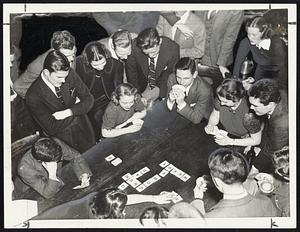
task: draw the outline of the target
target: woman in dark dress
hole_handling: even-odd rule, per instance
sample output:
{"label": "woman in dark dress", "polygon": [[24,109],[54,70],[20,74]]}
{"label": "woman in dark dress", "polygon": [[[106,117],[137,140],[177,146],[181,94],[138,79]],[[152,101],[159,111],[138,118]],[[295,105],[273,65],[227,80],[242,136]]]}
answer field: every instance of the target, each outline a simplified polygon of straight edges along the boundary
{"label": "woman in dark dress", "polygon": [[263,17],[257,16],[259,17],[255,17],[246,23],[246,29],[248,36],[241,41],[238,49],[236,57],[233,71],[233,75],[238,78],[240,74],[241,67],[250,51],[256,64],[256,68],[254,76],[256,81],[263,78],[268,78],[276,80],[278,84],[281,89],[287,89],[287,85],[288,79],[287,74],[287,48],[285,44],[278,35],[274,35],[270,25]]}
{"label": "woman in dark dress", "polygon": [[94,128],[97,139],[99,139],[101,134],[102,115],[106,107],[110,101],[110,97],[112,93],[117,86],[123,82],[123,67],[121,63],[114,59],[109,57],[105,46],[100,43],[101,42],[93,41],[86,45],[81,55],[76,58],[76,71],[82,79],[89,89],[91,93],[94,97],[94,106],[88,114]]}

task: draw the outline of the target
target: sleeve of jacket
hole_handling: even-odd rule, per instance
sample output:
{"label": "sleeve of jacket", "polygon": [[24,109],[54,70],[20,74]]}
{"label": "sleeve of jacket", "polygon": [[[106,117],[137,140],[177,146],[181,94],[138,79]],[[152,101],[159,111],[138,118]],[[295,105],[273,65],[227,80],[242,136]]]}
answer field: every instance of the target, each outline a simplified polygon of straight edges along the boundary
{"label": "sleeve of jacket", "polygon": [[130,83],[140,91],[141,91],[141,89],[139,85],[138,78],[137,61],[136,61],[138,50],[139,48],[134,45],[133,44],[132,51],[132,52],[130,56],[128,56],[128,58],[126,62],[126,74],[128,82]]}
{"label": "sleeve of jacket", "polygon": [[80,102],[73,105],[71,108],[72,111],[74,116],[81,115],[88,113],[89,111],[93,106],[94,102],[94,98],[92,94],[90,92],[88,88],[83,82],[76,72],[72,69],[70,69],[71,75],[73,78],[73,85],[75,88],[77,92],[77,95],[80,100]]}
{"label": "sleeve of jacket", "polygon": [[[207,88],[202,88],[199,92],[198,98],[196,104],[192,107],[188,104],[182,109],[177,113],[181,114],[184,117],[196,124],[200,123],[203,117],[206,115],[211,113],[213,106],[213,101],[212,92],[211,92],[209,87]],[[202,84],[204,84],[203,81]]]}
{"label": "sleeve of jacket", "polygon": [[250,44],[248,39],[246,36],[240,43],[237,52],[234,64],[233,72],[233,76],[236,78],[240,77],[239,76],[241,67],[250,50]]}
{"label": "sleeve of jacket", "polygon": [[52,135],[54,135],[67,127],[73,122],[75,116],[71,116],[62,120],[57,120],[52,114],[55,112],[51,112],[43,100],[43,97],[34,92],[26,94],[26,103],[29,107],[35,119],[47,134]]}
{"label": "sleeve of jacket", "polygon": [[73,148],[69,146],[58,138],[53,137],[53,138],[57,144],[58,143],[62,149],[63,159],[71,162],[73,166],[73,169],[78,179],[79,180],[80,180],[80,176],[85,173],[89,174],[89,176],[92,176],[92,173],[88,164],[78,151]]}
{"label": "sleeve of jacket", "polygon": [[49,179],[47,176],[42,176],[38,173],[35,170],[33,166],[28,163],[21,163],[19,167],[18,168],[18,172],[24,182],[25,183],[31,187],[40,194],[47,199],[53,197],[64,185],[63,180],[57,181]]}
{"label": "sleeve of jacket", "polygon": [[238,10],[231,12],[231,18],[227,25],[226,24],[227,28],[224,37],[221,50],[217,61],[217,65],[226,66],[227,66],[227,61],[230,56],[231,56],[233,48],[235,43],[241,26],[244,20],[244,11]]}

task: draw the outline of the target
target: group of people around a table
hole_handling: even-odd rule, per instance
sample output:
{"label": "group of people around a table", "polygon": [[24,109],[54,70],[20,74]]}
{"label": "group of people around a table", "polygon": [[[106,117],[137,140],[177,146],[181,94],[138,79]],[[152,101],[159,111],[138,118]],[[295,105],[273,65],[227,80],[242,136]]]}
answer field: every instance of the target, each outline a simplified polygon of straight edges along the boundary
{"label": "group of people around a table", "polygon": [[[270,24],[261,15],[245,21],[247,36],[240,43],[233,63],[233,50],[240,28],[244,21],[243,10],[219,10],[215,11],[192,11],[164,12],[160,14],[157,27],[146,28],[138,33],[132,33],[125,29],[114,31],[109,38],[89,42],[84,48],[82,54],[76,57],[75,37],[65,30],[53,33],[50,50],[41,55],[28,65],[27,70],[14,82],[13,90],[24,99],[33,117],[41,129],[43,135],[22,158],[18,167],[18,183],[32,188],[45,198],[54,197],[65,184],[57,175],[60,161],[64,160],[71,161],[76,175],[82,187],[88,186],[92,174],[87,162],[79,155],[104,139],[139,131],[143,126],[143,120],[155,104],[164,104],[167,113],[176,115],[195,124],[206,122],[205,131],[209,136],[214,136],[215,142],[221,146],[209,156],[208,163],[211,177],[216,188],[223,193],[223,198],[214,206],[205,213],[202,199],[207,188],[207,178],[201,177],[197,179],[194,191],[195,200],[190,203],[185,202],[177,203],[169,209],[157,206],[146,209],[141,214],[141,223],[146,224],[145,219],[153,219],[159,224],[163,218],[182,217],[198,217],[202,219],[209,217],[260,217],[289,216],[289,176],[287,78],[286,44],[277,36],[273,34]],[[92,193],[83,198],[63,204],[38,215],[36,219],[109,218],[125,218],[124,209],[126,205],[149,201],[166,205],[172,198],[172,194],[164,192],[159,195],[127,194],[123,191],[113,188]],[[249,58],[250,53],[255,64],[248,73],[241,73],[241,68]],[[233,64],[232,73],[228,68]]]}

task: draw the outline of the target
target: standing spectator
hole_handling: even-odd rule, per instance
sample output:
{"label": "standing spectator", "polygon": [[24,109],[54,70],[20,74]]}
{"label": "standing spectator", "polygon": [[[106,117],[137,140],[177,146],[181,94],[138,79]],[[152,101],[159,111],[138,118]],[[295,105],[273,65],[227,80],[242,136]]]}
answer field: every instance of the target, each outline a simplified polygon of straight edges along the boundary
{"label": "standing spectator", "polygon": [[267,117],[262,134],[262,140],[260,146],[261,151],[260,152],[253,161],[253,164],[260,172],[273,173],[273,167],[271,158],[273,153],[283,147],[288,145],[289,141],[288,109],[287,98],[286,92],[282,90],[280,92],[276,83],[269,79],[261,79],[253,84],[248,92],[249,97],[249,101],[251,105],[251,109],[255,111],[256,115],[261,116],[265,115]]}
{"label": "standing spectator", "polygon": [[13,88],[17,94],[24,98],[25,98],[26,93],[29,88],[33,82],[37,79],[43,69],[43,64],[45,59],[49,52],[55,50],[59,51],[65,55],[70,63],[70,67],[74,69],[75,67],[74,59],[75,59],[77,48],[76,50],[75,40],[74,36],[70,34],[71,33],[65,30],[63,31],[58,31],[54,32],[51,41],[51,49],[37,57],[35,60],[30,63],[24,73],[22,73],[18,79],[13,83]]}
{"label": "standing spectator", "polygon": [[[175,41],[180,47],[180,57],[200,58],[204,55],[205,39],[205,26],[201,19],[192,11],[174,11],[175,15],[181,19],[172,26],[171,25],[166,18],[161,15],[159,18],[158,24],[156,28],[160,36],[165,36]],[[193,36],[188,36],[181,32],[180,28],[178,28],[178,25],[184,25],[192,30]]]}
{"label": "standing spectator", "polygon": [[87,87],[73,69],[71,68],[67,57],[58,51],[54,50],[49,52],[45,59],[42,72],[35,82],[29,88],[26,95],[26,102],[30,109],[34,118],[40,126],[45,134],[59,138],[73,148],[82,153],[95,144],[94,133],[89,120],[86,114],[93,106],[94,99]]}
{"label": "standing spectator", "polygon": [[264,18],[259,16],[254,18],[250,20],[246,23],[246,29],[248,36],[241,41],[238,49],[235,61],[233,73],[238,78],[241,68],[241,67],[249,52],[251,52],[253,59],[257,64],[254,76],[255,80],[258,80],[264,78],[268,78],[273,79],[278,82],[279,88],[283,89],[287,89],[288,76],[287,67],[288,67],[287,60],[287,47],[278,35],[273,35],[272,31],[271,26]]}
{"label": "standing spectator", "polygon": [[167,80],[169,76],[173,71],[175,63],[179,60],[179,45],[167,37],[160,37],[156,29],[154,28],[148,28],[139,33],[132,50],[132,54],[128,58],[126,64],[126,74],[129,82],[133,84],[142,94],[142,96],[148,100],[155,100],[158,98],[165,98],[167,93]]}
{"label": "standing spectator", "polygon": [[115,59],[109,57],[106,48],[100,42],[92,41],[86,45],[81,55],[76,58],[76,71],[86,85],[89,89],[91,93],[94,97],[94,104],[88,115],[91,122],[95,131],[96,139],[100,139],[101,130],[102,118],[104,111],[110,100],[111,95],[117,86],[123,82],[123,65]]}

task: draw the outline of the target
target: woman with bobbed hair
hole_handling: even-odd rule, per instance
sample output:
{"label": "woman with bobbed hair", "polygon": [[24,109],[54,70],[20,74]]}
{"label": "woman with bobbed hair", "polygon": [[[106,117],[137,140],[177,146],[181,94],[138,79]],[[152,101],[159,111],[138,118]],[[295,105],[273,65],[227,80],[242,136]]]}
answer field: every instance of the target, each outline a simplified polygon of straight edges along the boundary
{"label": "woman with bobbed hair", "polygon": [[247,37],[240,42],[235,61],[234,65],[233,74],[236,78],[239,78],[240,73],[242,65],[250,51],[256,64],[256,67],[254,77],[256,81],[260,79],[267,78],[273,79],[277,81],[280,88],[283,89],[287,89],[288,76],[287,75],[287,48],[283,40],[281,40],[279,36],[274,34],[270,24],[266,21],[264,17],[258,16],[247,21],[245,26],[247,33]]}
{"label": "woman with bobbed hair", "polygon": [[86,45],[81,55],[76,58],[76,71],[87,86],[94,97],[94,105],[88,114],[93,126],[97,138],[101,137],[100,136],[101,126],[103,113],[110,100],[111,95],[114,90],[117,86],[123,82],[123,68],[122,64],[113,58],[109,57],[109,53],[106,49],[104,45],[97,41],[92,41]]}
{"label": "woman with bobbed hair", "polygon": [[108,188],[97,192],[93,192],[89,194],[82,198],[65,203],[50,209],[33,218],[33,220],[58,219],[121,219],[125,217],[125,206],[145,202],[153,202],[157,204],[166,204],[170,203],[172,198],[166,194],[154,195],[132,194],[127,194],[123,191],[116,188]]}
{"label": "woman with bobbed hair", "polygon": [[[216,93],[217,97],[215,101],[214,109],[209,118],[208,124],[205,128],[206,133],[215,135],[215,142],[223,146],[227,145],[236,146],[254,146],[260,144],[261,138],[261,134],[262,130],[260,122],[253,113],[249,113],[249,106],[247,100],[245,96],[246,94],[242,84],[239,80],[233,79],[225,79],[219,87],[217,88]],[[219,131],[217,126],[220,122],[222,128],[224,128],[228,135],[223,134],[218,134]]]}
{"label": "woman with bobbed hair", "polygon": [[141,97],[136,88],[134,88],[132,84],[128,83],[124,83],[119,85],[111,95],[111,101],[108,105],[103,116],[102,133],[103,137],[114,137],[129,133],[133,133],[139,131],[143,124],[143,119],[146,115],[146,101],[143,101]]}

